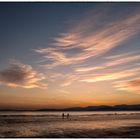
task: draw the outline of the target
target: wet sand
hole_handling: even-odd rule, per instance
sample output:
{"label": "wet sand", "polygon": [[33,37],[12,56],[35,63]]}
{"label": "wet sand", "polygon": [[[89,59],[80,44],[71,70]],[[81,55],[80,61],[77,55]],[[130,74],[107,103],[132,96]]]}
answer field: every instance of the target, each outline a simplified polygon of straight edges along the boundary
{"label": "wet sand", "polygon": [[75,131],[69,130],[70,131],[66,130],[62,130],[64,131],[56,134],[57,133],[51,133],[48,135],[47,135],[44,133],[41,134],[36,137],[47,138],[45,137],[50,138],[140,138],[140,126],[132,126],[130,127],[123,127],[106,129],[102,129],[86,130],[77,130]]}
{"label": "wet sand", "polygon": [[49,133],[49,134],[45,132],[41,132],[40,134],[30,136],[23,136],[25,135],[19,136],[17,135],[16,131],[9,131],[1,132],[1,138],[31,138],[140,138],[140,126],[132,126],[130,127],[124,127],[109,129],[102,129],[86,130],[82,130],[80,129],[75,131],[68,129],[70,130],[64,129],[66,130],[60,130],[60,132],[59,133],[53,132]]}

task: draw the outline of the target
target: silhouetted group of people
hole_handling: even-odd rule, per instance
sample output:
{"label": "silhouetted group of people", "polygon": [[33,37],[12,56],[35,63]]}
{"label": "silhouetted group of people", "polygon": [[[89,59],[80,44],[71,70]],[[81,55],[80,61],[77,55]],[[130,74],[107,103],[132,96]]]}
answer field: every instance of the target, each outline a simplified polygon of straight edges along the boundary
{"label": "silhouetted group of people", "polygon": [[62,114],[62,119],[66,118],[65,117],[65,115],[67,119],[69,119],[70,116],[68,112],[67,115],[66,115],[63,113]]}

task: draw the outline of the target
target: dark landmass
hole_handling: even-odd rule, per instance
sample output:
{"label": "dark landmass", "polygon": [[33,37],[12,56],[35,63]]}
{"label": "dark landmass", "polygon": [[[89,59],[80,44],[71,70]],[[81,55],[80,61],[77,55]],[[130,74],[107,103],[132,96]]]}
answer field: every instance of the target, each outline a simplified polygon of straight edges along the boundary
{"label": "dark landmass", "polygon": [[136,105],[120,105],[110,106],[104,105],[98,106],[94,106],[80,107],[65,108],[63,109],[41,109],[37,111],[140,111],[140,104]]}
{"label": "dark landmass", "polygon": [[140,111],[140,104],[134,105],[127,105],[123,104],[125,105],[119,105],[109,106],[107,105],[95,106],[79,107],[66,108],[62,109],[52,109],[48,108],[36,110],[24,110],[8,109],[0,109],[0,111]]}

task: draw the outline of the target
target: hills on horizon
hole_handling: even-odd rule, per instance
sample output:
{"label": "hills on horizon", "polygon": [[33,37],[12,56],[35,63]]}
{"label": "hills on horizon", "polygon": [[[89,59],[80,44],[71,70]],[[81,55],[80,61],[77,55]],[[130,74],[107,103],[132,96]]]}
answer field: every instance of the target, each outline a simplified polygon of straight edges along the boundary
{"label": "hills on horizon", "polygon": [[29,110],[23,109],[25,110],[21,109],[23,110],[17,109],[0,109],[0,111],[140,111],[140,104],[130,105],[123,104],[121,105],[116,105],[112,106],[106,105],[93,106],[81,107],[72,107],[70,108],[56,109],[47,108],[35,110]]}

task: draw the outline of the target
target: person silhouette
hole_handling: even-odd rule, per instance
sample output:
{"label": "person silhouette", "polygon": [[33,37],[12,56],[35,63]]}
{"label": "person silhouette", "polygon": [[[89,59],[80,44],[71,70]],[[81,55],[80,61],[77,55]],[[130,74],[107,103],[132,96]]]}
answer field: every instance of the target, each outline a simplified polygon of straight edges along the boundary
{"label": "person silhouette", "polygon": [[69,115],[70,116],[68,112],[67,114],[67,119],[69,119]]}
{"label": "person silhouette", "polygon": [[64,115],[65,116],[63,112],[62,114],[62,119],[64,119]]}

